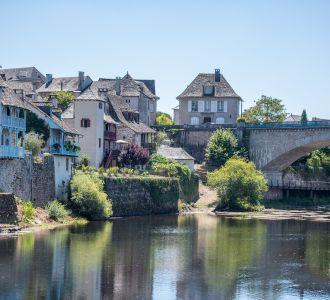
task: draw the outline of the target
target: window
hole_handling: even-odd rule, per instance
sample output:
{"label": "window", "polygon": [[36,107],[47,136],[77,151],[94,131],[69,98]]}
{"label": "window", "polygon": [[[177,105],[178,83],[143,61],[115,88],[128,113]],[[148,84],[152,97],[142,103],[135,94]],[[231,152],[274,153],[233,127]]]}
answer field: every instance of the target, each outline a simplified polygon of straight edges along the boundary
{"label": "window", "polygon": [[216,124],[224,124],[224,118],[220,117],[217,117],[216,120]]}
{"label": "window", "polygon": [[214,86],[203,86],[203,95],[206,96],[213,96],[214,94]]}
{"label": "window", "polygon": [[210,112],[211,110],[211,101],[205,101],[205,112]]}
{"label": "window", "polygon": [[10,108],[8,107],[7,106],[6,111],[7,116],[10,116],[11,114]]}
{"label": "window", "polygon": [[90,120],[86,118],[82,118],[84,119],[81,119],[81,127],[88,128],[86,127],[90,127]]}
{"label": "window", "polygon": [[69,171],[69,158],[66,158],[66,171]]}
{"label": "window", "polygon": [[217,112],[224,112],[224,101],[220,100],[218,101],[217,102]]}
{"label": "window", "polygon": [[197,117],[191,117],[191,125],[199,125],[199,118]]}
{"label": "window", "polygon": [[191,111],[194,112],[198,112],[198,101],[194,100],[196,101],[192,101],[191,104]]}
{"label": "window", "polygon": [[211,123],[211,117],[204,117],[204,119],[203,123]]}
{"label": "window", "polygon": [[150,112],[154,112],[154,105],[151,101],[150,104]]}
{"label": "window", "polygon": [[101,138],[97,139],[99,140],[99,148],[101,148],[101,144],[102,140]]}
{"label": "window", "polygon": [[99,105],[99,109],[102,109],[103,107],[103,105],[100,101]]}

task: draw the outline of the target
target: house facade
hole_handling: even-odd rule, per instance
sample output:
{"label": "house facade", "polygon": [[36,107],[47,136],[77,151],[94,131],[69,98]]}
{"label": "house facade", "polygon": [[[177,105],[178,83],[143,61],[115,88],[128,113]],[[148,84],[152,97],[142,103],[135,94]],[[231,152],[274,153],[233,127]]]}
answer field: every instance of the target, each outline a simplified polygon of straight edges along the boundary
{"label": "house facade", "polygon": [[157,107],[157,101],[159,98],[155,93],[155,80],[140,80],[133,79],[128,72],[123,78],[117,76],[116,79],[110,79],[100,78],[98,82],[103,82],[103,85],[107,87],[111,95],[114,95],[122,97],[129,107],[134,110],[139,112],[139,121],[149,126],[154,125],[155,123]]}
{"label": "house facade", "polygon": [[196,125],[211,123],[220,124],[235,124],[240,112],[241,97],[237,95],[221,73],[219,69],[216,69],[214,74],[200,73],[177,98],[179,101],[179,107],[175,109],[176,116],[175,119],[175,124],[179,125],[183,124]]}
{"label": "house facade", "polygon": [[25,158],[25,152],[24,148],[25,144],[26,122],[26,103],[19,98],[8,86],[5,81],[0,79],[0,135],[1,139],[0,144],[0,158]]}

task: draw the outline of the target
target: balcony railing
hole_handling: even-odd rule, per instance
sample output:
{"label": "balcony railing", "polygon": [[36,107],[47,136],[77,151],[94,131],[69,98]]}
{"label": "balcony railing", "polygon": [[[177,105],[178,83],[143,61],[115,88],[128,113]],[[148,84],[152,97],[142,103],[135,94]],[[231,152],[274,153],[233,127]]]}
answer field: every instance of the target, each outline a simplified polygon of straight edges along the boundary
{"label": "balcony railing", "polygon": [[14,128],[25,129],[26,127],[26,120],[22,118],[13,117],[5,115],[2,115],[2,126],[12,127]]}
{"label": "balcony railing", "polygon": [[24,148],[23,147],[13,146],[4,145],[0,145],[0,158],[24,158],[25,154]]}
{"label": "balcony railing", "polygon": [[116,139],[116,134],[115,132],[105,131],[104,132],[104,138],[107,139],[115,141]]}

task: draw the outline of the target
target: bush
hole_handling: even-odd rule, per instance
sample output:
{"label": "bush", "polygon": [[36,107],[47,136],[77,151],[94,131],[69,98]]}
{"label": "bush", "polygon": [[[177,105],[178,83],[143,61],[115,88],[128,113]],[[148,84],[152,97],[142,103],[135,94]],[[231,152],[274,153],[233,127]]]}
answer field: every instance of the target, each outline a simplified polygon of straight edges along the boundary
{"label": "bush", "polygon": [[65,205],[61,204],[58,200],[53,200],[53,201],[47,204],[45,208],[51,218],[55,220],[58,220],[62,219],[66,217],[70,214],[70,211],[66,209]]}
{"label": "bush", "polygon": [[80,165],[83,166],[87,167],[89,164],[89,160],[87,155],[85,154],[83,154],[80,159]]}
{"label": "bush", "polygon": [[243,117],[238,117],[237,119],[237,123],[245,123],[246,121],[247,120]]}
{"label": "bush", "polygon": [[32,131],[27,134],[26,133],[26,138],[25,149],[31,151],[33,156],[34,156],[38,155],[42,148],[44,143],[42,135],[40,135]]}
{"label": "bush", "polygon": [[240,158],[230,158],[223,167],[207,175],[208,179],[208,185],[217,190],[220,198],[220,202],[217,208],[235,210],[260,210],[260,206],[264,194],[267,190],[267,183],[265,177],[260,171],[256,170],[255,165],[252,163]]}
{"label": "bush", "polygon": [[133,167],[137,165],[145,165],[148,161],[149,155],[149,151],[136,144],[129,144],[128,147],[125,152],[121,152],[121,153],[118,158],[118,162],[119,162],[121,166],[126,166]]}
{"label": "bush", "polygon": [[224,165],[228,159],[234,156],[237,152],[237,139],[231,130],[225,129],[217,129],[213,134],[210,139],[206,149],[206,155],[205,153],[206,160],[209,165],[217,166],[218,167]]}
{"label": "bush", "polygon": [[20,222],[29,223],[31,223],[33,220],[35,216],[36,210],[34,207],[32,202],[30,201],[24,201],[18,198],[16,200],[21,210],[20,218]]}
{"label": "bush", "polygon": [[112,206],[106,194],[103,190],[103,181],[99,178],[97,174],[88,174],[81,171],[77,171],[73,177],[70,184],[71,192],[71,198],[72,208],[80,215],[90,220],[98,220],[107,218],[112,215]]}

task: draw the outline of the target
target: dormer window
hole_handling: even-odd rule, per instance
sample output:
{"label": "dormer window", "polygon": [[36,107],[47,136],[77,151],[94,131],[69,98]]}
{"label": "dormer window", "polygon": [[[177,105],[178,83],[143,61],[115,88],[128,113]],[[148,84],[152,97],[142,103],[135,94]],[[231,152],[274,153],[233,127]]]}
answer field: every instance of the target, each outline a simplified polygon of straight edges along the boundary
{"label": "dormer window", "polygon": [[214,86],[203,86],[203,96],[214,96]]}

